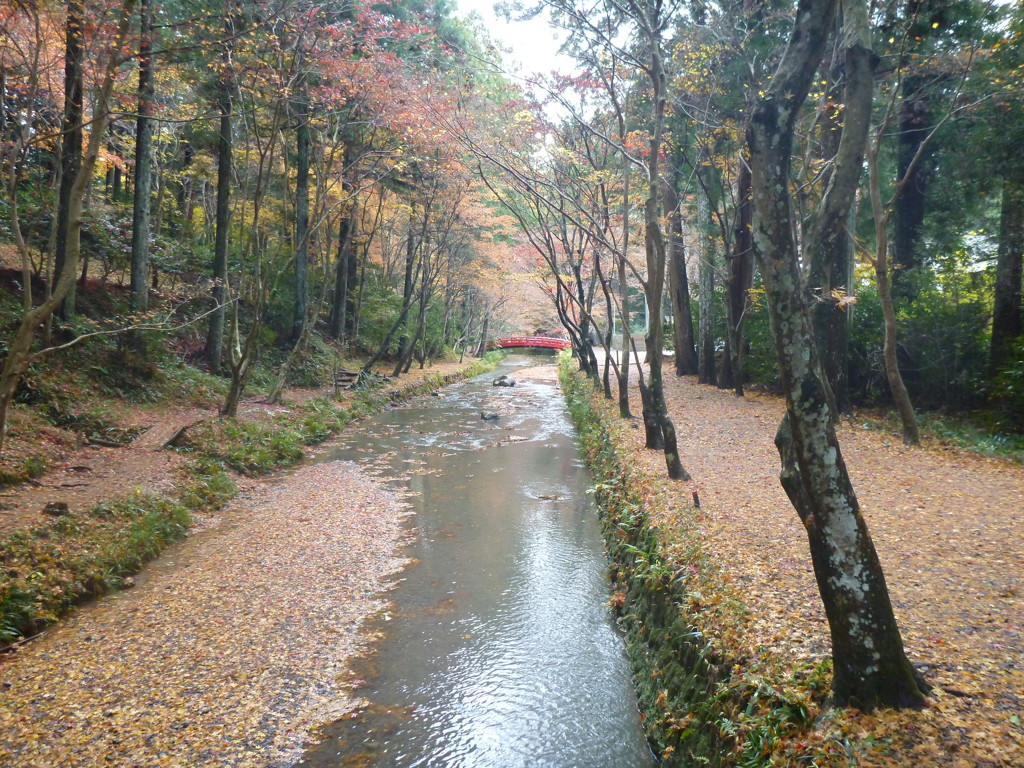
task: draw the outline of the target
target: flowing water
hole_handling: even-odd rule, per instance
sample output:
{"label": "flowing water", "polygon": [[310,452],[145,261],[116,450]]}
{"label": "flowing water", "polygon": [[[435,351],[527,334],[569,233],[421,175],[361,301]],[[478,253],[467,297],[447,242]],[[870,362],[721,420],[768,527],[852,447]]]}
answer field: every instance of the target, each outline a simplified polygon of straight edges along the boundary
{"label": "flowing water", "polygon": [[[370,704],[329,729],[324,742],[307,752],[301,766],[343,766],[469,768],[630,768],[655,765],[640,725],[624,646],[607,607],[608,583],[599,526],[563,400],[553,380],[521,380],[512,388],[492,387],[491,380],[504,372],[514,377],[518,360],[507,360],[499,370],[382,414],[351,431],[324,460],[354,460],[410,494],[412,539],[407,555],[414,561],[390,595],[394,608],[373,623],[383,637],[376,652],[356,673],[365,678],[358,693]],[[480,412],[499,414],[497,420],[484,421]]]}

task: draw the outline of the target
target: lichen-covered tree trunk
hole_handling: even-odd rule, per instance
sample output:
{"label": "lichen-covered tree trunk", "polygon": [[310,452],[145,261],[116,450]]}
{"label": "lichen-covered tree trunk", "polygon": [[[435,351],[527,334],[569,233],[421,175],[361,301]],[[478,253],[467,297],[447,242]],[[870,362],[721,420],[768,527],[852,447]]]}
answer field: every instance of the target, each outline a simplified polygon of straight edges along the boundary
{"label": "lichen-covered tree trunk", "polygon": [[[783,465],[781,480],[807,531],[816,579],[830,626],[834,671],[832,689],[836,702],[864,708],[920,705],[924,696],[917,676],[906,656],[890,602],[884,576],[846,468],[835,431],[835,415],[815,348],[808,308],[808,300],[795,239],[789,181],[795,122],[814,77],[838,3],[834,0],[800,0],[792,36],[768,90],[757,103],[747,133],[751,161],[754,210],[754,250],[764,278],[771,328],[788,409],[777,438]],[[867,18],[863,0],[844,2],[844,18],[853,14],[865,25]]]}

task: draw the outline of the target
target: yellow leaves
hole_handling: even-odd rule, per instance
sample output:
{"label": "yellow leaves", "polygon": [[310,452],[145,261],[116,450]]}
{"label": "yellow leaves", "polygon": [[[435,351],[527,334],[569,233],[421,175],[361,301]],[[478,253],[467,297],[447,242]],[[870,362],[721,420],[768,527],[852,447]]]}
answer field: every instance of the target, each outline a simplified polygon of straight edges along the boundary
{"label": "yellow leaves", "polygon": [[856,304],[858,300],[856,296],[847,294],[845,290],[841,288],[836,288],[831,290],[831,296],[835,301],[837,307],[841,310],[845,310]]}

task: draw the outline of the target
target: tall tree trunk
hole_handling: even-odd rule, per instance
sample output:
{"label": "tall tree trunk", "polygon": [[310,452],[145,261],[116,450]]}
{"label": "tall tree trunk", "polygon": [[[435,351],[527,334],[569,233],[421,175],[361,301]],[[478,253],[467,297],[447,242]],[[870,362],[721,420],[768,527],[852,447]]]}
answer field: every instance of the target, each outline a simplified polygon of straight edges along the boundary
{"label": "tall tree trunk", "polygon": [[578,297],[579,321],[579,357],[580,369],[586,376],[594,381],[596,387],[598,383],[598,367],[593,348],[593,302],[596,276],[590,276],[589,283],[583,279],[582,256],[578,259],[573,259],[571,269],[575,290]]}
{"label": "tall tree trunk", "polygon": [[[632,346],[632,336],[630,316],[630,304],[627,279],[628,275],[626,262],[628,253],[630,236],[630,226],[629,217],[631,208],[630,195],[631,160],[623,154],[622,163],[622,209],[621,216],[622,238],[621,253],[617,255],[617,275],[619,291],[618,301],[621,323],[621,349],[617,381],[619,414],[621,418],[628,419],[632,417],[629,399],[630,353]],[[624,145],[626,135],[624,118],[621,109],[617,109],[620,142]]]}
{"label": "tall tree trunk", "polygon": [[[822,360],[825,374],[833,392],[838,413],[849,416],[852,412],[849,374],[850,370],[850,346],[851,330],[856,309],[853,304],[847,303],[845,307],[834,309],[828,327],[828,335]],[[855,288],[854,281],[855,256],[852,238],[847,238],[845,242],[835,250],[836,257],[831,270],[831,284],[844,294],[851,295]],[[856,231],[856,203],[851,208],[844,231],[850,233]]]}
{"label": "tall tree trunk", "polygon": [[732,254],[729,259],[726,303],[727,313],[727,358],[728,372],[726,377],[737,396],[744,396],[742,366],[744,342],[743,325],[749,300],[749,292],[753,285],[752,204],[750,197],[750,174],[749,165],[744,160],[741,164],[737,195],[738,199]]}
{"label": "tall tree trunk", "polygon": [[[0,98],[0,135],[7,136],[7,103],[5,98]],[[0,68],[0,94],[7,94],[7,72],[6,68]]]}
{"label": "tall tree trunk", "polygon": [[646,341],[649,378],[650,408],[661,435],[668,476],[673,479],[689,480],[689,475],[681,464],[674,425],[670,417],[664,395],[663,378],[663,302],[666,260],[666,247],[661,227],[659,158],[661,154],[666,98],[666,77],[660,39],[662,24],[658,5],[647,4],[637,6],[649,49],[649,74],[652,90],[652,133],[649,144],[648,165],[648,197],[645,203],[645,247],[647,266],[646,298],[651,316]]}
{"label": "tall tree trunk", "polygon": [[[114,175],[115,166],[112,162],[108,162],[104,175],[104,195],[107,202],[112,202],[112,186]],[[108,152],[112,155],[114,150],[112,145],[108,141]]]}
{"label": "tall tree trunk", "polygon": [[669,224],[668,259],[669,288],[673,315],[673,344],[675,351],[675,371],[677,376],[697,374],[699,365],[696,349],[686,262],[681,213],[678,200],[677,186],[680,182],[678,165],[671,163],[668,178],[663,186]]}
{"label": "tall tree trunk", "polygon": [[344,155],[344,168],[342,182],[342,193],[348,198],[347,209],[342,215],[339,225],[339,241],[335,277],[335,286],[331,309],[330,334],[333,339],[341,341],[345,338],[347,319],[349,315],[350,292],[353,287],[352,275],[354,271],[355,252],[354,248],[355,232],[358,221],[358,205],[355,194],[355,186],[347,176],[353,172],[354,160],[350,155],[351,150],[347,146]]}
{"label": "tall tree trunk", "polygon": [[360,330],[363,301],[363,287],[365,284],[365,277],[368,248],[365,244],[362,249],[363,253],[363,258],[358,265],[358,278],[355,282],[355,286],[358,290],[355,297],[355,305],[353,310],[351,336],[352,339],[358,341],[360,334]]}
{"label": "tall tree trunk", "polygon": [[999,242],[996,269],[990,357],[991,372],[995,374],[1008,363],[1013,362],[1011,355],[1014,341],[1020,337],[1022,330],[1022,255],[1024,251],[1024,172],[1015,169],[1003,177]]}
{"label": "tall tree trunk", "polygon": [[832,66],[836,81],[842,83],[843,93],[835,93],[835,101],[843,104],[842,112],[828,116],[823,126],[825,158],[830,168],[821,202],[805,222],[805,252],[809,256],[808,283],[815,298],[811,308],[813,329],[818,353],[838,412],[849,412],[848,362],[847,358],[851,307],[840,300],[844,293],[852,293],[853,253],[856,195],[862,173],[873,95],[873,55],[868,45],[846,45]]}
{"label": "tall tree trunk", "polygon": [[[413,228],[415,209],[413,209],[409,222],[410,229],[406,257],[406,263],[403,286],[403,311],[402,316],[404,319],[414,300],[416,277],[413,266],[417,264],[413,235]],[[430,204],[425,205],[422,226],[422,232],[418,248],[421,254],[418,264],[419,274],[425,277],[429,267],[428,251],[429,247],[429,228]],[[418,336],[418,327],[411,338],[405,334],[399,348],[398,363],[395,369],[395,377],[403,372],[411,358]],[[424,310],[421,304],[420,310],[421,314]]]}
{"label": "tall tree trunk", "polygon": [[296,164],[295,243],[296,252],[295,263],[295,296],[294,315],[292,325],[292,340],[297,343],[302,334],[309,308],[309,187],[310,151],[309,105],[304,93],[297,102],[296,148],[297,152]]}
{"label": "tall tree trunk", "polygon": [[181,178],[177,192],[178,210],[178,220],[174,233],[179,242],[184,242],[192,236],[194,186],[193,180],[187,176],[187,172],[194,158],[194,149],[190,140],[187,136],[182,140],[181,153],[179,167]]}
{"label": "tall tree trunk", "polygon": [[888,228],[889,217],[882,204],[879,173],[878,142],[867,151],[867,161],[869,172],[869,189],[875,228],[875,254],[872,261],[876,278],[876,284],[882,309],[884,325],[883,362],[892,399],[901,420],[903,442],[907,445],[917,445],[919,441],[919,431],[915,412],[903,379],[898,360],[898,324],[890,275]]}
{"label": "tall tree trunk", "polygon": [[[838,3],[834,0],[799,0],[792,36],[769,88],[756,104],[747,132],[752,170],[752,194],[754,202],[754,251],[763,274],[770,320],[788,410],[775,440],[783,460],[781,480],[807,531],[815,574],[831,631],[834,675],[832,689],[838,704],[865,708],[921,705],[923,696],[916,674],[905,654],[882,571],[843,460],[835,430],[836,417],[818,359],[810,321],[800,260],[794,236],[790,172],[795,122],[814,78]],[[851,27],[846,44],[868,47],[867,10],[862,0],[844,0],[844,18]]]}
{"label": "tall tree trunk", "polygon": [[895,297],[902,301],[915,302],[920,292],[920,275],[922,260],[920,245],[924,221],[929,172],[921,157],[911,169],[911,164],[931,130],[930,96],[921,89],[929,76],[909,75],[903,79],[897,147],[897,178],[907,178],[895,202],[892,250],[892,283]]}
{"label": "tall tree trunk", "polygon": [[[232,84],[229,68],[231,64],[229,52],[225,47],[222,58],[222,71],[219,86],[219,97],[220,127],[218,139],[218,170],[216,196],[212,296],[214,306],[211,313],[206,345],[206,357],[210,370],[215,373],[221,373],[225,324],[225,304],[227,293],[228,239],[230,223],[230,195],[232,168]],[[225,33],[230,38],[233,27],[230,17],[225,22]]]}
{"label": "tall tree trunk", "polygon": [[[410,301],[414,290],[414,266],[416,262],[415,255],[417,241],[415,237],[415,205],[410,213],[403,286],[403,303]],[[427,229],[427,224],[429,220],[429,205],[425,210],[424,223],[421,235],[421,241],[426,237]]]}
{"label": "tall tree trunk", "polygon": [[613,327],[615,314],[614,301],[611,289],[602,269],[602,262],[599,250],[595,249],[594,261],[595,271],[600,283],[605,302],[606,325],[601,340],[604,353],[604,362],[602,374],[602,383],[605,398],[609,400],[613,398],[610,379],[610,371],[614,367],[616,377],[619,377],[619,367],[612,354],[614,341]]}
{"label": "tall tree trunk", "polygon": [[[58,193],[54,270],[52,283],[56,283],[64,273],[68,258],[71,223],[71,195],[82,165],[83,128],[84,26],[84,0],[68,0],[65,25],[65,60],[64,105],[60,165],[60,182]],[[75,289],[73,280],[57,312],[61,317],[66,319],[75,315]]]}
{"label": "tall tree trunk", "polygon": [[429,241],[425,235],[420,270],[420,286],[418,300],[418,311],[415,330],[412,336],[401,353],[393,374],[395,376],[409,371],[415,350],[416,344],[424,337],[426,324],[426,317],[430,296],[431,266],[431,256],[429,250]]}
{"label": "tall tree trunk", "polygon": [[378,230],[385,200],[383,195],[380,195],[374,222],[360,245],[359,251],[361,258],[353,250],[353,257],[349,262],[348,292],[352,306],[349,338],[355,340],[359,339],[365,280],[368,257],[373,239]]}
{"label": "tall tree trunk", "polygon": [[468,346],[471,333],[471,329],[474,321],[474,299],[472,286],[466,286],[461,305],[461,336],[456,340],[455,344],[459,351],[459,360],[460,364],[463,362],[466,350]]}
{"label": "tall tree trunk", "polygon": [[153,59],[151,54],[153,29],[150,0],[139,0],[140,23],[138,102],[138,112],[136,120],[136,181],[133,205],[133,222],[131,252],[131,279],[130,288],[132,309],[137,312],[145,312],[148,308],[149,286],[149,250],[152,168],[152,154],[154,82]]}
{"label": "tall tree trunk", "polygon": [[[156,196],[152,204],[151,231],[158,235],[164,230],[165,201],[167,188],[165,168],[158,164],[154,164],[152,181],[156,188]],[[157,271],[151,262],[150,267],[153,276],[150,283],[155,287],[157,279],[156,275]]]}
{"label": "tall tree trunk", "polygon": [[364,364],[362,370],[368,373],[372,370],[372,366],[384,358],[388,351],[395,334],[405,325],[413,302],[413,289],[417,273],[415,271],[417,262],[416,255],[417,250],[416,237],[414,226],[415,220],[415,208],[410,215],[406,254],[406,271],[402,307],[398,317],[385,336],[374,355]]}
{"label": "tall tree trunk", "polygon": [[487,345],[489,338],[489,326],[491,310],[489,300],[485,299],[482,316],[483,318],[479,343],[477,348],[476,357],[480,358],[484,357],[487,351]]}
{"label": "tall tree trunk", "polygon": [[705,195],[698,195],[698,213],[697,217],[699,268],[698,284],[699,302],[698,332],[700,336],[698,382],[715,385],[716,379],[714,297],[714,241],[710,233],[710,202]]}
{"label": "tall tree trunk", "polygon": [[619,289],[619,300],[621,320],[621,335],[620,342],[621,346],[617,392],[618,396],[619,414],[621,418],[632,419],[629,398],[630,354],[632,343],[630,317],[630,304],[628,290],[626,261],[625,256],[619,256],[617,260]]}
{"label": "tall tree trunk", "polygon": [[331,309],[330,334],[333,339],[340,341],[344,340],[345,318],[348,310],[349,274],[349,261],[352,257],[351,237],[353,222],[351,209],[340,217],[338,229],[338,242],[334,292]]}

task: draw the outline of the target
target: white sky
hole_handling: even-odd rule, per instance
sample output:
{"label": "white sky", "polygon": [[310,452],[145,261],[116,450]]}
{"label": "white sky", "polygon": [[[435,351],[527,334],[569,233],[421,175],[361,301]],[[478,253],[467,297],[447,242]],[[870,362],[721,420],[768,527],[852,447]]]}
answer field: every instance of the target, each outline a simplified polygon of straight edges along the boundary
{"label": "white sky", "polygon": [[559,45],[557,37],[558,30],[548,23],[546,11],[529,22],[513,22],[498,18],[493,11],[494,0],[457,0],[458,9],[464,17],[476,11],[491,36],[502,48],[511,50],[505,54],[506,66],[525,78],[537,73],[547,74],[553,70],[568,74],[574,70],[574,63],[572,59],[557,53]]}

